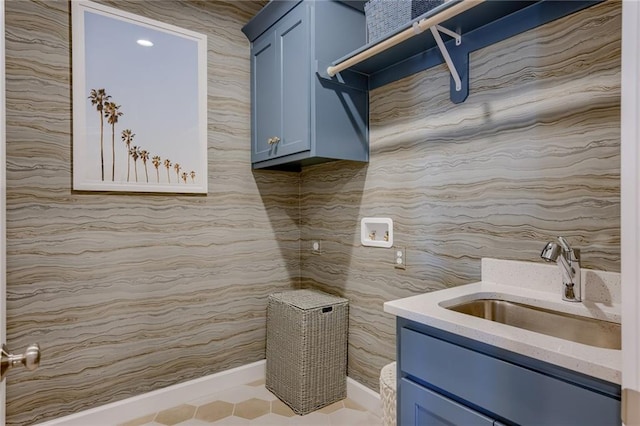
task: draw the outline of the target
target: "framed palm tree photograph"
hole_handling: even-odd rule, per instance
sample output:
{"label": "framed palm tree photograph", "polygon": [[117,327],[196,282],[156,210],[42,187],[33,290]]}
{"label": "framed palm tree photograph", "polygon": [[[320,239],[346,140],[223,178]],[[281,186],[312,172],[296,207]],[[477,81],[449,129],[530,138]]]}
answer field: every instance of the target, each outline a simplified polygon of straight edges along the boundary
{"label": "framed palm tree photograph", "polygon": [[85,191],[161,192],[207,194],[207,43],[205,35],[88,1],[72,1],[73,132],[73,190]]}

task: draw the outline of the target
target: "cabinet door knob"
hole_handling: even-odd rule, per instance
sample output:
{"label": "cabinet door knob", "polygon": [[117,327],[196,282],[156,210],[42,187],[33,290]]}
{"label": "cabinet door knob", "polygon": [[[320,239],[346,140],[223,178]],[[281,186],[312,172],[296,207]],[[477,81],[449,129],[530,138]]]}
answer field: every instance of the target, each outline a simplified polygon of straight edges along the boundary
{"label": "cabinet door knob", "polygon": [[277,144],[280,140],[280,138],[278,137],[272,137],[268,139],[268,144],[270,145]]}

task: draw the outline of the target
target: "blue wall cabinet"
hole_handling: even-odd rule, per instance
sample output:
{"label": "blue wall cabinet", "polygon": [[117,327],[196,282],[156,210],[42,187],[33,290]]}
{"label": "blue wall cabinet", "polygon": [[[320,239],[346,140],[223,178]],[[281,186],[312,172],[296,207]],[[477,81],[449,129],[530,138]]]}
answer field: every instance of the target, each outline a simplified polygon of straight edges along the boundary
{"label": "blue wall cabinet", "polygon": [[334,160],[368,161],[368,92],[344,81],[319,78],[317,71],[328,65],[330,60],[364,43],[366,32],[363,12],[344,3],[332,1],[274,1],[266,6],[242,29],[251,42],[252,158],[253,168],[296,170],[305,165]]}
{"label": "blue wall cabinet", "polygon": [[620,424],[620,386],[479,342],[399,318],[398,323],[398,425],[404,425],[534,425],[586,425],[603,426]]}

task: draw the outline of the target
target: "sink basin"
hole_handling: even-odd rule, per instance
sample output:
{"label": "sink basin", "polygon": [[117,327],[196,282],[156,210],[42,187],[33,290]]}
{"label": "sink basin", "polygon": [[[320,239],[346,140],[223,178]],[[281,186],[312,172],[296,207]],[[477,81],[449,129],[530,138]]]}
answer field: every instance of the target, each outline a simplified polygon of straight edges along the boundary
{"label": "sink basin", "polygon": [[617,323],[569,314],[508,301],[489,299],[477,299],[472,301],[448,307],[448,309],[465,314],[540,333],[592,346],[610,349],[621,349],[621,326]]}

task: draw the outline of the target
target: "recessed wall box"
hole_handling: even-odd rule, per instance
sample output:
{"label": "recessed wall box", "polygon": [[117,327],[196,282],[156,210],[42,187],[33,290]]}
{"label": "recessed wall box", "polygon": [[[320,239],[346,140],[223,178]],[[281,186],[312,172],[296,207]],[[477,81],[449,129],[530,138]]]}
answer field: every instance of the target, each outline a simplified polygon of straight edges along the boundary
{"label": "recessed wall box", "polygon": [[361,221],[361,241],[362,245],[367,246],[390,248],[393,244],[393,221],[389,218],[363,218]]}

